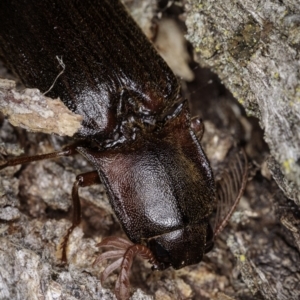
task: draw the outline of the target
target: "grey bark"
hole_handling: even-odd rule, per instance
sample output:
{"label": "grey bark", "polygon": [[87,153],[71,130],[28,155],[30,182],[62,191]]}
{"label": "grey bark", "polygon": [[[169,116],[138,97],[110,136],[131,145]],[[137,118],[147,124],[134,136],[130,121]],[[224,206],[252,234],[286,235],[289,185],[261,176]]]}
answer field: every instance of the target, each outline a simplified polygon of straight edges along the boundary
{"label": "grey bark", "polygon": [[[287,196],[294,200],[300,206],[300,55],[300,6],[298,0],[290,1],[269,0],[265,1],[255,0],[247,1],[217,0],[189,0],[187,7],[187,16],[186,23],[188,30],[187,38],[194,46],[196,60],[203,66],[207,66],[217,73],[225,85],[246,109],[248,114],[259,118],[261,126],[264,130],[264,137],[270,148],[271,154],[275,159],[269,166],[274,174],[275,179]],[[280,178],[279,169],[284,176],[284,183]]]}
{"label": "grey bark", "polygon": [[[300,298],[300,270],[299,261],[300,241],[299,210],[279,189],[272,178],[265,161],[269,154],[263,142],[263,136],[254,119],[246,117],[232,97],[220,93],[221,88],[213,75],[195,71],[196,88],[188,89],[186,94],[191,100],[191,110],[193,114],[200,114],[204,120],[206,128],[202,144],[216,174],[229,148],[243,139],[250,162],[254,162],[250,170],[250,180],[245,194],[231,222],[218,239],[214,250],[205,257],[203,262],[177,271],[170,269],[160,272],[151,272],[149,264],[139,260],[134,263],[132,271],[132,299],[198,299],[202,300],[261,299],[295,300]],[[61,251],[60,246],[70,224],[68,213],[71,203],[71,189],[76,175],[92,169],[80,156],[53,161],[32,163],[22,168],[14,167],[1,171],[0,204],[0,299],[114,299],[113,288],[116,277],[109,278],[103,288],[99,279],[103,266],[92,266],[99,252],[97,244],[103,236],[123,234],[110,208],[104,186],[89,187],[80,191],[83,215],[82,224],[72,234],[68,248],[68,265],[60,266]],[[251,101],[256,97],[249,81],[239,76],[238,70],[248,74],[247,68],[253,54],[242,40],[250,38],[251,49],[258,51],[255,40],[262,36],[261,27],[250,22],[249,26],[238,26],[249,21],[243,14],[236,15],[229,2],[214,3],[201,14],[190,7],[191,16],[195,11],[200,25],[208,18],[215,20],[210,9],[222,9],[226,12],[223,16],[230,25],[225,34],[238,37],[231,42],[233,49],[239,41],[243,46],[238,52],[242,53],[241,58],[234,56],[229,60],[222,48],[228,45],[223,41],[215,44],[214,39],[218,37],[217,24],[209,23],[215,31],[212,36],[206,28],[206,40],[202,46],[195,49],[202,53],[200,61],[206,65],[217,60],[214,56],[224,57],[219,62],[222,72],[231,71],[226,76],[212,63],[212,68],[218,73],[227,86],[247,104],[248,112],[260,116],[269,108],[257,103],[251,107]],[[4,156],[21,154],[24,147],[27,154],[46,153],[57,149],[71,141],[41,134],[32,134],[11,126],[2,118],[0,153]],[[275,159],[269,158],[268,165],[289,198],[297,199],[299,190],[296,185],[292,186]],[[146,5],[153,14],[154,9]],[[235,21],[228,21],[231,16]],[[243,86],[248,84],[248,90]]]}
{"label": "grey bark", "polygon": [[60,99],[52,99],[45,96],[37,89],[25,89],[21,91],[17,91],[15,81],[0,78],[0,110],[13,126],[17,126],[33,132],[41,132],[49,134],[54,134],[66,136],[73,136],[79,129],[81,125],[82,117],[71,112],[63,103]]}
{"label": "grey bark", "polygon": [[[299,99],[300,73],[300,10],[299,1],[251,1],[224,1],[188,0],[186,4],[186,13],[187,37],[194,47],[195,59],[203,66],[208,67],[217,73],[222,82],[245,108],[248,116],[254,116],[258,118],[271,154],[261,168],[260,172],[272,182],[263,181],[259,184],[255,178],[248,186],[248,202],[257,213],[257,224],[252,223],[247,232],[243,230],[239,230],[227,239],[227,243],[237,260],[237,265],[243,280],[256,299],[299,299],[299,269],[296,265],[299,260],[299,208],[293,202],[300,206],[300,103]],[[272,180],[272,176],[290,201],[284,200],[284,196],[277,191]],[[255,145],[258,141],[253,135],[248,141],[248,145]],[[266,154],[260,153],[260,159],[266,159]],[[251,202],[258,196],[260,192],[260,201]],[[283,227],[290,231],[287,235]],[[259,157],[251,156],[254,161]],[[267,175],[267,167],[271,174]]]}

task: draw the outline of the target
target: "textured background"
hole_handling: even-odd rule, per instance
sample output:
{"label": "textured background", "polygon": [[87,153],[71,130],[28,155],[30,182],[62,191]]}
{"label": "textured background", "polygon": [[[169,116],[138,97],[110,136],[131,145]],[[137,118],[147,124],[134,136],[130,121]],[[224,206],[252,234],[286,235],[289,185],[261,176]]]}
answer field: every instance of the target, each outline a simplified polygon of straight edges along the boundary
{"label": "textured background", "polygon": [[[240,143],[245,147],[250,163],[250,176],[245,194],[229,225],[220,236],[213,251],[199,264],[176,271],[152,272],[146,262],[137,260],[132,269],[132,283],[133,299],[252,299],[299,299],[300,212],[295,202],[299,204],[299,106],[299,22],[296,2],[277,2],[215,1],[175,2],[170,8],[166,8],[167,0],[156,10],[156,1],[127,1],[134,6],[133,14],[141,23],[149,37],[156,42],[160,40],[153,30],[151,21],[154,15],[160,29],[165,27],[171,41],[178,40],[179,57],[185,57],[175,72],[190,82],[183,81],[183,95],[190,100],[191,113],[203,117],[206,128],[202,143],[216,174],[229,148],[235,143]],[[0,200],[0,299],[114,299],[112,291],[116,276],[109,278],[102,289],[99,279],[102,266],[91,266],[99,251],[96,245],[103,236],[124,235],[111,211],[103,185],[81,189],[80,193],[83,209],[83,222],[71,236],[68,251],[68,264],[60,267],[60,244],[70,224],[71,189],[76,175],[91,170],[87,162],[79,156],[46,162],[38,162],[1,171]],[[11,155],[44,153],[59,149],[72,140],[49,135],[29,133],[22,129],[13,127],[1,117],[0,152],[3,156]],[[187,26],[187,36],[195,48],[195,59],[216,73],[201,68],[194,62],[187,63],[193,52],[181,42],[185,27],[184,20]],[[173,44],[158,44],[159,51],[179,62]],[[160,17],[176,19],[180,34],[164,25]],[[11,78],[10,74],[1,66],[0,77]],[[272,174],[281,187],[282,191],[273,179]]]}
{"label": "textured background", "polygon": [[[258,1],[233,1],[229,0],[221,1],[189,0],[187,6],[186,23],[188,32],[187,38],[193,45],[195,49],[195,58],[203,66],[207,66],[217,73],[219,77],[234,96],[245,108],[248,114],[259,118],[261,126],[264,130],[264,138],[270,149],[271,155],[277,160],[270,163],[270,168],[279,184],[286,194],[300,205],[300,58],[300,9],[298,1]],[[276,168],[280,168],[286,180],[281,180]]]}

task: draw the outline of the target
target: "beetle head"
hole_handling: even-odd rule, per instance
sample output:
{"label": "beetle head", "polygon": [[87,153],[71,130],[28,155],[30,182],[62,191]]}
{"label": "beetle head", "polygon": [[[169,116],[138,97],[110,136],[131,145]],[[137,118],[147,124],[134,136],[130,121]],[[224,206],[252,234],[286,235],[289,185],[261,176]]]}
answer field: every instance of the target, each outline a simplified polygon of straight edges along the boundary
{"label": "beetle head", "polygon": [[203,254],[209,252],[213,246],[213,232],[210,225],[206,220],[200,224],[188,226],[182,229],[179,229],[153,238],[148,241],[148,246],[159,263],[154,269],[162,270],[171,266],[175,269],[179,269],[185,266],[199,263],[202,260]]}

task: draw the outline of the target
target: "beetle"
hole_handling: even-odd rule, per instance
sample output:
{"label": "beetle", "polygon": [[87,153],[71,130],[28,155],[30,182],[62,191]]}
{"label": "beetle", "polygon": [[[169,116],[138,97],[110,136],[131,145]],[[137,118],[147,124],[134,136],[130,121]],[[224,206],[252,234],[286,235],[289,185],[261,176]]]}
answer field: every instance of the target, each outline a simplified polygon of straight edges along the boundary
{"label": "beetle", "polygon": [[[83,117],[81,129],[74,136],[77,142],[53,153],[9,160],[4,163],[1,168],[31,161],[73,155],[80,152],[93,166],[96,170],[77,176],[72,190],[73,210],[73,221],[63,243],[63,260],[66,260],[66,247],[69,235],[80,222],[81,213],[78,188],[102,182],[106,187],[111,205],[129,241],[116,237],[107,238],[100,243],[99,247],[111,246],[120,249],[107,252],[99,256],[95,263],[112,258],[117,258],[116,262],[107,267],[102,276],[103,280],[118,267],[122,267],[116,285],[116,294],[119,299],[127,299],[129,295],[129,271],[134,255],[140,255],[151,262],[153,269],[161,270],[171,267],[177,269],[200,262],[204,254],[212,249],[216,232],[222,228],[232,213],[232,208],[217,229],[213,229],[209,221],[215,206],[217,190],[211,167],[198,139],[203,133],[203,124],[198,118],[191,119],[187,102],[180,95],[180,86],[176,77],[156,51],[130,16],[119,0],[86,1],[64,0],[46,0],[33,4],[25,0],[3,0],[0,4],[0,53],[6,63],[19,77],[26,87],[34,87],[48,92],[50,85],[49,97],[59,97],[70,110]],[[244,188],[246,175],[245,168],[235,169],[241,187],[222,191],[225,199],[236,193],[238,200]],[[64,72],[58,76],[56,57],[60,57],[65,66]],[[224,182],[228,185],[228,177]]]}

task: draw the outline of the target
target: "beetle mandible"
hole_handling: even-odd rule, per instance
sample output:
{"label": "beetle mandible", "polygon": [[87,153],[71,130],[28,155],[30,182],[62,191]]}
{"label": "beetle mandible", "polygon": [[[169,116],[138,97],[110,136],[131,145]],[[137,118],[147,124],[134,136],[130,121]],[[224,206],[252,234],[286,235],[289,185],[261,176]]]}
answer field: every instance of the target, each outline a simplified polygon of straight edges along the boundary
{"label": "beetle mandible", "polygon": [[[70,233],[80,222],[80,203],[77,188],[101,182],[105,184],[111,205],[125,232],[131,242],[118,238],[108,238],[98,245],[121,248],[117,263],[108,267],[104,272],[104,278],[121,265],[121,271],[116,286],[117,296],[126,300],[129,296],[128,272],[134,255],[139,254],[151,262],[154,269],[179,268],[200,262],[204,254],[213,247],[214,233],[209,221],[215,205],[216,189],[212,170],[196,136],[202,134],[203,127],[199,119],[191,119],[187,103],[180,95],[178,80],[135,23],[119,0],[86,1],[64,0],[41,1],[33,4],[25,0],[3,0],[0,4],[0,53],[9,67],[18,75],[26,87],[34,87],[46,92],[57,75],[57,63],[55,57],[61,57],[66,67],[49,92],[50,97],[59,97],[70,110],[83,116],[82,128],[74,135],[78,142],[58,152],[8,161],[0,168],[41,159],[72,155],[80,153],[94,166],[95,171],[77,176],[73,189],[73,223],[66,236],[63,248],[63,259],[66,259],[66,246]],[[114,257],[108,251],[106,256],[100,256],[97,261]]]}

